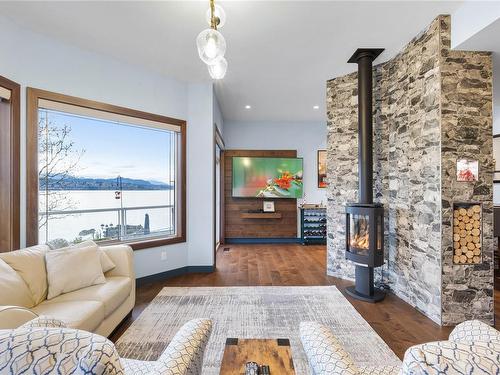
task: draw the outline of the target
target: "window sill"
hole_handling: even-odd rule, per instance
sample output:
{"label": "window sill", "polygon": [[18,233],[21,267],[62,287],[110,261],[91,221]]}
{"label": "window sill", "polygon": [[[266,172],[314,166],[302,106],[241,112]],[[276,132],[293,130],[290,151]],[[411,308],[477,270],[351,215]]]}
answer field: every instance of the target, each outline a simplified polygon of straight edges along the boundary
{"label": "window sill", "polygon": [[134,251],[139,250],[156,247],[169,245],[186,242],[185,236],[180,236],[178,237],[172,237],[166,238],[158,237],[145,240],[133,241],[108,241],[96,242],[100,246],[110,246],[118,244],[122,244],[129,245]]}
{"label": "window sill", "polygon": [[158,238],[154,239],[135,242],[123,242],[127,244],[127,245],[131,246],[134,251],[144,249],[162,246],[186,242],[185,236],[179,236],[181,237],[165,238]]}

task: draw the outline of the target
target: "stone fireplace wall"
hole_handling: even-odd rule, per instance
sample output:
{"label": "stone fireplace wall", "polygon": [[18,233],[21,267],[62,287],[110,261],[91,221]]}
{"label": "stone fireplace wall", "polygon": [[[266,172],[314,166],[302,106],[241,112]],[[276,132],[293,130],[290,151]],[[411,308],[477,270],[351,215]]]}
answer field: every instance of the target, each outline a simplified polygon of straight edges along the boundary
{"label": "stone fireplace wall", "polygon": [[[479,319],[492,324],[494,315],[493,298],[494,249],[497,245],[496,240],[493,236],[493,177],[494,169],[492,127],[492,63],[490,53],[459,51],[450,50],[450,41],[449,18],[441,18],[441,29],[442,50],[441,59],[441,154],[442,176],[441,189],[442,213],[442,236],[441,240],[442,258],[442,320],[444,324],[456,324],[467,319]],[[482,258],[481,263],[468,265],[453,265],[453,203],[476,202],[482,205],[482,235],[481,242]],[[459,158],[479,160],[479,177],[477,182],[458,182],[456,178],[456,161]]]}
{"label": "stone fireplace wall", "polygon": [[[476,317],[488,322],[492,321],[492,269],[491,259],[493,248],[492,225],[492,181],[491,62],[488,53],[450,51],[450,17],[441,15],[423,32],[411,41],[395,58],[374,67],[374,200],[384,204],[386,231],[386,265],[376,270],[377,278],[389,284],[394,293],[440,324],[453,324],[471,317]],[[354,266],[345,259],[345,203],[357,201],[358,183],[357,166],[357,72],[327,81],[328,151],[328,174],[330,181],[328,192],[328,275],[351,279],[354,275]],[[483,263],[475,265],[453,265],[453,232],[450,218],[452,201],[476,201],[483,203]],[[475,158],[480,161],[480,174],[478,183],[456,182],[456,157]]]}

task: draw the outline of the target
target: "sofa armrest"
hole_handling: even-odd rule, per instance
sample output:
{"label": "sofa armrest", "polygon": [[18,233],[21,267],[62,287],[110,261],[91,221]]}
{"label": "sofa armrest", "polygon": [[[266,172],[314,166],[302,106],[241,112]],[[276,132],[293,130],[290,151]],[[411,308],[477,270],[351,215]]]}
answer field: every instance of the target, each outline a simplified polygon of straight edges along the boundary
{"label": "sofa armrest", "polygon": [[481,342],[486,343],[494,341],[500,343],[500,332],[486,324],[480,321],[476,320],[470,320],[465,322],[461,323],[454,328],[449,337],[450,340],[455,342],[476,343]]}
{"label": "sofa armrest", "polygon": [[411,347],[405,352],[403,363],[400,375],[443,374],[496,374],[500,373],[500,363],[497,358],[500,358],[500,345],[495,343],[490,343],[486,345],[471,345],[463,342],[447,341],[440,341],[436,342],[431,342]]}
{"label": "sofa armrest", "polygon": [[123,244],[107,246],[101,248],[111,259],[115,266],[114,268],[109,271],[105,273],[105,276],[124,276],[129,277],[133,280],[135,280],[135,274],[133,256],[133,251],[131,247],[127,245]]}
{"label": "sofa armrest", "polygon": [[183,374],[202,374],[202,369],[204,352],[210,336],[212,327],[212,321],[207,319],[195,319],[188,322],[182,326],[155,364],[156,373],[161,374],[171,374],[174,369],[176,373]]}
{"label": "sofa armrest", "polygon": [[23,307],[15,306],[0,306],[0,329],[14,329],[19,327],[27,322],[38,317],[36,313],[27,308]]}
{"label": "sofa armrest", "polygon": [[300,338],[310,365],[315,375],[354,375],[361,374],[360,369],[354,363],[351,357],[344,349],[342,345],[334,335],[329,328],[318,323],[314,322],[300,322]]}

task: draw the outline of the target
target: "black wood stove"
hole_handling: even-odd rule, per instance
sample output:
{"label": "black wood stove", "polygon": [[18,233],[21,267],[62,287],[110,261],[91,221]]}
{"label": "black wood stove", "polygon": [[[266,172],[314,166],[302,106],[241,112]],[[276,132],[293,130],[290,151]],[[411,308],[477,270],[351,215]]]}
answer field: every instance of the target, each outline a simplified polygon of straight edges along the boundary
{"label": "black wood stove", "polygon": [[346,289],[347,293],[355,298],[369,302],[381,301],[385,296],[384,292],[374,287],[374,268],[384,265],[384,205],[373,203],[373,119],[372,96],[372,63],[383,51],[383,49],[358,49],[348,62],[358,64],[358,152],[359,186],[359,203],[348,204],[346,208],[346,259],[351,260],[355,265],[355,285]]}

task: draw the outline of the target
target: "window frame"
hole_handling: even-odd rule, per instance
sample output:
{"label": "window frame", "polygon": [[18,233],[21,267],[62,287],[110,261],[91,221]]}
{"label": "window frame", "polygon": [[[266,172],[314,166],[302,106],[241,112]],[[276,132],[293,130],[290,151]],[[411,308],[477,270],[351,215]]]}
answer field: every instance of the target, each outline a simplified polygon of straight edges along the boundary
{"label": "window frame", "polygon": [[[0,188],[6,188],[9,192],[9,201],[2,203],[9,213],[6,219],[9,223],[8,229],[3,231],[2,234],[7,234],[8,247],[0,249],[0,252],[19,249],[20,245],[20,93],[21,89],[19,84],[0,75],[0,86],[10,91],[10,107],[9,140],[10,148],[8,152],[9,156],[5,159],[9,163],[8,167],[10,170],[10,178],[6,181],[2,181]],[[0,136],[4,137],[3,127],[0,132]],[[5,155],[1,151],[0,155]]]}
{"label": "window frame", "polygon": [[27,124],[26,163],[27,178],[26,205],[26,240],[27,246],[38,245],[38,196],[39,192],[38,169],[38,120],[39,100],[47,100],[105,112],[173,125],[178,125],[180,129],[180,174],[178,183],[180,184],[179,201],[178,234],[174,237],[163,238],[159,237],[150,239],[125,241],[107,241],[105,245],[123,243],[131,246],[135,250],[186,242],[186,167],[186,121],[169,117],[81,98],[61,94],[29,87],[26,89],[27,103],[27,115],[26,120]]}

